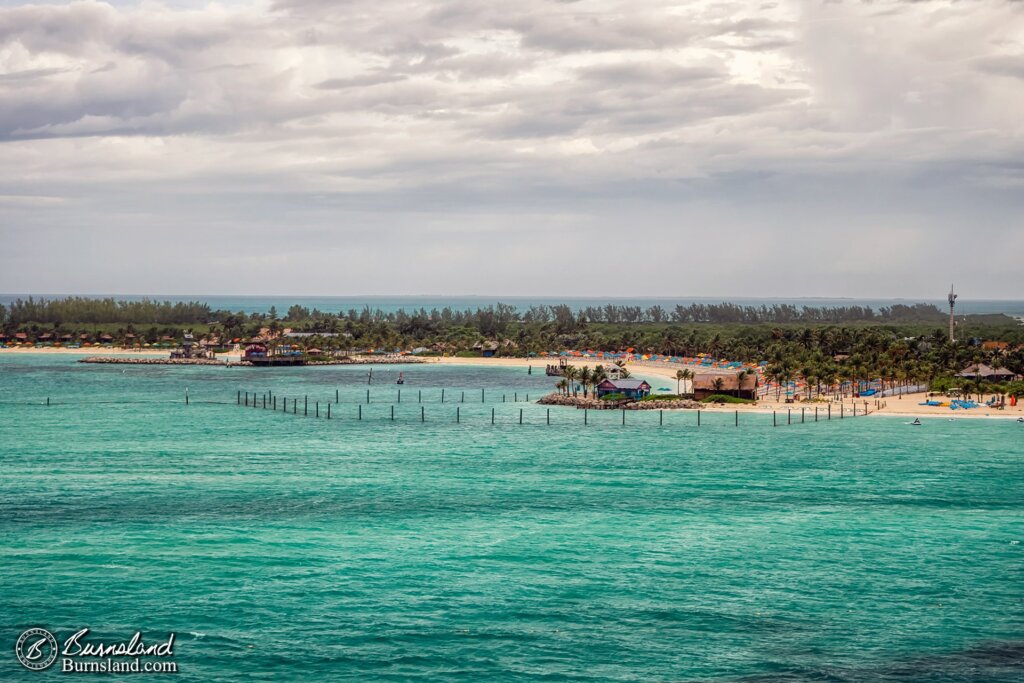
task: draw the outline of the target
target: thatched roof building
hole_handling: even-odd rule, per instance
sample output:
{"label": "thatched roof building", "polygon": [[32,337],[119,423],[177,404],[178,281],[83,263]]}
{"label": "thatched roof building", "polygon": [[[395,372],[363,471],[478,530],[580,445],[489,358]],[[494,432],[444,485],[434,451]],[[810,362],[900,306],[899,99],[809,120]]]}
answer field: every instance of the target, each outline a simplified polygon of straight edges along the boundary
{"label": "thatched roof building", "polygon": [[755,400],[758,377],[756,373],[745,374],[741,379],[739,373],[701,373],[695,375],[692,380],[693,391],[696,399],[700,400],[714,394],[721,394]]}
{"label": "thatched roof building", "polygon": [[956,375],[966,379],[974,380],[979,379],[998,382],[1012,380],[1015,375],[1012,371],[1004,367],[994,368],[985,364],[972,364]]}

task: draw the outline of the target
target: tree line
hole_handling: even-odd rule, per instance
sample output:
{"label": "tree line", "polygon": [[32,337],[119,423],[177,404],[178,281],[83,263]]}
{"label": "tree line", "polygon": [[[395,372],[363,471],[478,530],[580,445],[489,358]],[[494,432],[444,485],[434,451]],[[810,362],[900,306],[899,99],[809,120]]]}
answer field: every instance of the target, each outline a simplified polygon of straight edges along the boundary
{"label": "tree line", "polygon": [[17,326],[33,323],[43,323],[58,326],[66,323],[79,324],[98,324],[119,323],[141,325],[157,324],[168,325],[204,323],[212,318],[212,311],[208,305],[197,301],[179,302],[143,300],[131,301],[102,298],[70,297],[58,299],[36,299],[30,297],[26,299],[17,299],[7,307],[0,305],[0,323]]}
{"label": "tree line", "polygon": [[522,310],[504,303],[464,310],[442,308],[388,311],[367,308],[328,312],[295,304],[281,317],[273,305],[267,313],[246,314],[214,309],[199,301],[180,302],[78,297],[51,299],[30,297],[12,302],[8,308],[0,306],[0,324],[21,325],[32,323],[62,324],[67,323],[107,324],[200,324],[230,322],[237,320],[298,323],[311,323],[332,319],[362,323],[383,322],[394,324],[404,331],[454,325],[471,325],[485,334],[494,334],[510,323],[554,323],[561,333],[577,330],[589,323],[629,324],[769,324],[834,324],[847,323],[942,322],[945,314],[933,305],[923,303],[911,305],[897,304],[874,309],[858,305],[829,307],[797,306],[786,304],[744,306],[730,303],[677,305],[669,310],[659,305],[647,307],[624,305],[589,306],[576,310],[566,305],[534,305]]}

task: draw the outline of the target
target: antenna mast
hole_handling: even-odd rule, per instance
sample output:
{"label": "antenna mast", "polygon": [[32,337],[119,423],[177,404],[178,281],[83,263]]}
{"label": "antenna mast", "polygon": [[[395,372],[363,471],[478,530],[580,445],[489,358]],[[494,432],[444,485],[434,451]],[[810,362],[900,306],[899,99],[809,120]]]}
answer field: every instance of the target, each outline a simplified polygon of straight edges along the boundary
{"label": "antenna mast", "polygon": [[955,327],[954,316],[954,312],[955,302],[958,295],[954,293],[953,285],[951,283],[951,289],[948,295],[949,311],[949,338],[951,343],[955,342],[954,325]]}

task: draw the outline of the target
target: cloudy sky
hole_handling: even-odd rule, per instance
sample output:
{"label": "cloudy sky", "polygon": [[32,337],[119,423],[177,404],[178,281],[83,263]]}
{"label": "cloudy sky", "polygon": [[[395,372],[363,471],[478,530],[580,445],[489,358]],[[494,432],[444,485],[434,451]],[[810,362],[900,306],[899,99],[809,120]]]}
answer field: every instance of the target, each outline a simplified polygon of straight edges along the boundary
{"label": "cloudy sky", "polygon": [[748,296],[942,297],[952,279],[974,297],[1024,298],[1024,2],[1001,0],[748,1],[332,0],[23,3],[0,0],[0,292],[25,292]]}

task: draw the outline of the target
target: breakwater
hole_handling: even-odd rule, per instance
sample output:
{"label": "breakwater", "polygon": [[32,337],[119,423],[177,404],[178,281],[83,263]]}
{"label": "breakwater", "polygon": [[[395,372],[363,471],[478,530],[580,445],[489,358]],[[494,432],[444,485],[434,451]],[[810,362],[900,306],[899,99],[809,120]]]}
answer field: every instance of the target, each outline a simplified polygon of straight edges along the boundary
{"label": "breakwater", "polygon": [[215,365],[219,366],[228,365],[248,365],[248,362],[237,362],[229,363],[228,361],[205,358],[184,358],[180,359],[162,358],[148,358],[105,356],[93,356],[80,359],[78,363],[105,364],[152,365]]}
{"label": "breakwater", "polygon": [[580,409],[600,410],[605,409],[644,410],[675,409],[699,409],[706,406],[698,401],[687,399],[683,399],[648,401],[607,401],[592,397],[568,396],[558,393],[553,393],[539,399],[538,403],[542,405],[549,405],[573,407]]}
{"label": "breakwater", "polygon": [[[538,405],[548,406],[541,423],[552,425],[551,405],[577,408],[583,411],[582,425],[590,424],[589,414],[591,410],[601,411],[618,410],[621,414],[621,425],[626,426],[626,413],[632,411],[658,411],[658,426],[664,426],[666,411],[682,408],[693,409],[696,428],[702,425],[702,409],[707,409],[708,405],[687,399],[623,403],[608,402],[590,398],[568,397],[577,401],[567,405],[565,395],[551,394],[537,401]],[[334,398],[325,397],[318,399],[304,393],[301,398],[293,396],[282,396],[272,391],[265,391],[261,393],[238,390],[236,394],[236,405],[308,417],[345,419],[344,415],[339,414],[340,392],[336,390]],[[776,410],[754,413],[744,412],[744,421],[759,426],[780,426],[824,422],[866,416],[868,411],[846,413],[842,406],[837,414],[833,415],[830,405],[825,410],[802,408],[798,410],[788,408],[782,413]],[[400,389],[394,402],[389,404],[388,398],[374,403],[371,397],[371,391],[366,389],[365,399],[349,405],[355,408],[354,415],[350,407],[346,412],[357,421],[364,421],[364,405],[368,412],[372,403],[379,418],[396,422],[396,405],[403,403]],[[520,399],[529,404],[529,394],[501,394],[501,403],[519,403]],[[463,407],[456,404],[454,412],[441,420],[454,418],[455,423],[463,422]],[[710,411],[721,413],[732,413],[730,423],[739,428],[741,411],[736,409],[731,411]],[[416,415],[418,422],[425,422],[429,419],[426,408],[420,405]],[[518,408],[518,420],[513,415],[513,421],[521,425],[527,423],[524,408]],[[465,404],[467,396],[464,391],[447,403]],[[497,423],[497,406],[489,410],[489,422],[493,425]],[[422,390],[417,390],[415,403],[424,404]],[[486,393],[481,389],[479,403],[487,403]],[[439,403],[445,404],[445,389],[441,389]],[[476,413],[476,418],[487,420],[488,415]],[[431,418],[437,418],[437,413],[432,411]]]}
{"label": "breakwater", "polygon": [[[79,360],[78,363],[101,364],[154,365],[179,365],[252,366],[255,364],[243,359],[235,360],[200,358],[177,358],[106,356],[90,356]],[[423,359],[415,358],[340,358],[327,360],[308,360],[303,364],[308,366],[339,365],[381,365],[414,364],[424,363]]]}

